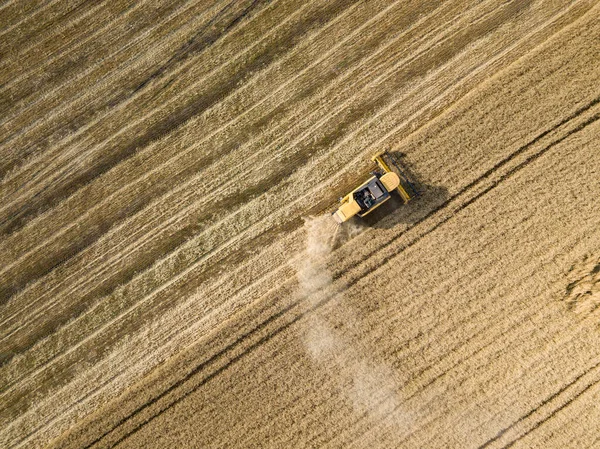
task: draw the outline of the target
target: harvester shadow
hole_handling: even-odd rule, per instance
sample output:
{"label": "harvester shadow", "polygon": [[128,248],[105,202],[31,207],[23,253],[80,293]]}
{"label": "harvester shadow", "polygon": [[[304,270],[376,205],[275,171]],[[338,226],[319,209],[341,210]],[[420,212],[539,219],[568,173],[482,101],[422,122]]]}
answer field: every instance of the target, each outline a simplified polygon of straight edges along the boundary
{"label": "harvester shadow", "polygon": [[394,194],[388,201],[366,216],[361,219],[355,217],[354,219],[358,225],[359,221],[363,226],[381,229],[389,229],[401,224],[412,224],[420,220],[429,212],[445,202],[449,197],[448,189],[442,186],[428,184],[421,179],[414,171],[411,166],[405,159],[405,154],[398,152],[390,152],[400,164],[407,177],[413,185],[418,194],[405,204],[398,194]]}

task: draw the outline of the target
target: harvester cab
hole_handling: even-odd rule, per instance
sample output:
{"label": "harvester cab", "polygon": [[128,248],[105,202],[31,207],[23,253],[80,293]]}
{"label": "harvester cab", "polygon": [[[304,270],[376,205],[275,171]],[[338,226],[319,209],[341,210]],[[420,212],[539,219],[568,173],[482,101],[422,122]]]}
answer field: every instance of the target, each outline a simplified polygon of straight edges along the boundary
{"label": "harvester cab", "polygon": [[417,194],[417,192],[413,185],[400,167],[400,165],[392,155],[385,151],[375,155],[372,159],[378,166],[377,170],[372,173],[373,176],[353,190],[340,200],[341,204],[337,210],[332,214],[334,219],[339,223],[345,222],[355,215],[363,217],[371,212],[391,198],[392,192],[396,191],[400,196],[405,204]]}

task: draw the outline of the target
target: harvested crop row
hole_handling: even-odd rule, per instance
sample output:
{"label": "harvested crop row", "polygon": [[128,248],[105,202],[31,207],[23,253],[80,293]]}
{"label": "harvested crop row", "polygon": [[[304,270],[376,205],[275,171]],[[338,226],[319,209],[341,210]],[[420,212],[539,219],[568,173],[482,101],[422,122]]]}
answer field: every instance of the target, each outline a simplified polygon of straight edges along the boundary
{"label": "harvested crop row", "polygon": [[[1,192],[19,208],[40,187],[51,201],[25,205],[23,219],[0,243],[10,257],[2,269],[2,353],[2,443],[10,447],[38,447],[70,429],[56,445],[170,444],[153,436],[155,430],[170,439],[169,422],[196,408],[194,439],[246,446],[263,441],[286,446],[293,440],[312,445],[465,445],[467,436],[492,445],[524,436],[540,422],[546,423],[571,393],[552,398],[552,392],[581,375],[595,358],[596,339],[588,337],[595,318],[564,316],[566,302],[553,301],[570,263],[598,250],[591,201],[598,188],[592,162],[600,105],[594,49],[599,40],[595,2],[575,1],[567,5],[537,1],[522,3],[487,1],[467,9],[462,2],[429,2],[309,3],[295,11],[283,0],[256,10],[206,50],[170,66],[127,102],[95,118],[63,142],[40,152],[4,180],[17,189]],[[303,283],[303,216],[329,211],[337,194],[356,183],[370,153],[390,145],[407,154],[403,158],[422,186],[423,196],[358,233],[341,235],[323,269],[332,279],[320,287]],[[202,112],[145,144],[103,172],[95,155],[143,136],[150,119],[155,129],[174,106],[186,108],[177,97],[210,94],[219,78],[233,79],[236,66],[224,60],[201,64],[222,51],[253,58],[326,9],[327,17],[233,87]],[[87,186],[67,192],[76,166],[95,175]],[[568,360],[567,354],[580,354],[579,366],[561,362],[553,372],[547,360]],[[569,204],[546,187],[551,180],[569,194]],[[26,173],[43,165],[39,183]],[[257,46],[241,45],[252,35]],[[408,424],[399,431],[394,423],[399,419]],[[122,133],[119,120],[133,127]],[[281,378],[280,366],[294,374]]]}

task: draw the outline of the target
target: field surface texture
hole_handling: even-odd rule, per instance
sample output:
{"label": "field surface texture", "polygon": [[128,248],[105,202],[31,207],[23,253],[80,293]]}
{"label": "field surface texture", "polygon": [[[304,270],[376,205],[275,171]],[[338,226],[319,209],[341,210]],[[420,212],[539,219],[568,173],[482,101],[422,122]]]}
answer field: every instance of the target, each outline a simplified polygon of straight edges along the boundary
{"label": "field surface texture", "polygon": [[[125,1],[7,0],[0,3],[0,443],[2,448],[352,448],[600,448],[600,1],[581,0],[222,0]],[[397,156],[421,193],[405,206],[393,199],[367,221],[353,220],[338,227],[330,217],[339,198],[369,176],[372,155],[384,149]]]}

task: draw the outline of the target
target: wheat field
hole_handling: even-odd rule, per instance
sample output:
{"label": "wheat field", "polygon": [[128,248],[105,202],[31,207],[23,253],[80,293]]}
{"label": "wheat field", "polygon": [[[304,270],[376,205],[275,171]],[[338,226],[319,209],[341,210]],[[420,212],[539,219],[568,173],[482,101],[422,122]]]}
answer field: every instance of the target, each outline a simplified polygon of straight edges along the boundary
{"label": "wheat field", "polygon": [[[532,448],[600,447],[600,3],[586,0],[305,0],[175,0],[171,2],[4,0],[0,5],[0,436],[0,448],[18,448],[313,447],[334,448]],[[369,175],[372,154],[385,149],[397,155],[421,194],[404,206],[395,201],[367,220],[355,220],[338,227],[330,217],[339,199]]]}

